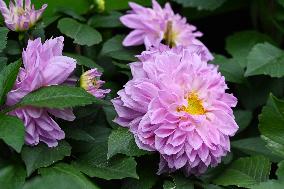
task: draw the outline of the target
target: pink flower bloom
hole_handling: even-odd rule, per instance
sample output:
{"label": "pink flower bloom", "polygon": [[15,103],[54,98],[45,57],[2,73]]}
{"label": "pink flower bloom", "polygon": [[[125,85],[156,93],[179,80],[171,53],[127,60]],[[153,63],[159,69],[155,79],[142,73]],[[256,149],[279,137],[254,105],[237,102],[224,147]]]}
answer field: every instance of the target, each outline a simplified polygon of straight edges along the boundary
{"label": "pink flower bloom", "polygon": [[7,27],[11,30],[19,32],[28,30],[29,28],[33,27],[40,18],[47,6],[45,3],[40,10],[35,10],[34,5],[31,5],[31,0],[25,0],[25,4],[23,0],[14,0],[15,4],[11,1],[10,0],[9,9],[4,1],[5,0],[0,0],[0,10],[5,20]]}
{"label": "pink flower bloom", "polygon": [[[64,37],[59,37],[48,40],[43,44],[41,43],[41,39],[39,38],[33,41],[30,40],[26,49],[22,55],[24,68],[21,68],[16,82],[12,91],[8,92],[6,105],[11,106],[18,102],[26,95],[33,91],[45,86],[58,85],[65,82],[73,72],[76,66],[76,61],[73,59],[62,55]],[[26,135],[25,140],[28,145],[36,145],[41,141],[45,143],[50,147],[54,147],[58,144],[57,140],[64,139],[65,135],[58,125],[51,116],[57,117],[66,120],[71,121],[75,119],[72,109],[51,109],[30,107],[18,108],[10,114],[22,119],[26,128]]]}
{"label": "pink flower bloom", "polygon": [[[155,1],[157,0],[152,0],[153,8],[146,8],[134,3],[128,3],[132,9],[128,14],[121,17],[120,19],[123,24],[134,30],[124,39],[123,44],[125,46],[133,46],[140,45],[144,43],[147,48],[151,46],[157,46],[163,41],[166,45],[173,46],[184,46],[186,47],[193,44],[198,45],[203,45],[200,41],[195,38],[202,36],[201,32],[196,31],[196,27],[187,23],[187,20],[179,15],[174,13],[169,3],[166,4],[164,9]],[[208,52],[208,56],[212,59],[212,55]]]}
{"label": "pink flower bloom", "polygon": [[95,68],[87,71],[81,75],[80,82],[80,86],[86,90],[88,92],[94,96],[98,98],[104,98],[106,94],[108,94],[110,91],[110,89],[105,89],[107,90],[100,89],[100,88],[105,82],[99,79],[101,78],[102,73]]}
{"label": "pink flower bloom", "polygon": [[202,51],[202,47],[193,45],[188,48],[179,47],[171,49],[167,47],[145,52],[139,57],[140,62],[135,62],[130,65],[133,77],[124,87],[124,89],[118,92],[119,97],[112,101],[118,115],[115,122],[124,127],[128,127],[134,135],[137,145],[142,149],[150,151],[158,151],[161,156],[159,174],[166,172],[171,172],[179,169],[183,169],[187,175],[192,174],[201,174],[210,166],[216,166],[230,149],[230,144],[229,137],[234,135],[238,128],[231,108],[236,106],[237,100],[233,95],[225,92],[227,88],[224,77],[219,73],[216,66],[207,63]]}

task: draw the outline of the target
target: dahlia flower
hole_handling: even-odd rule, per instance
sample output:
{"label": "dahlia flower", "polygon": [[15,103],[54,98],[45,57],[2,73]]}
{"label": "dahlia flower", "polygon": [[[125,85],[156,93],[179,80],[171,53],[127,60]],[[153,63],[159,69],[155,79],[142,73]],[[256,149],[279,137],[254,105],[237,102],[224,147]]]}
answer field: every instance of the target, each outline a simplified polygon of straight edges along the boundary
{"label": "dahlia flower", "polygon": [[[20,69],[16,82],[14,85],[13,90],[8,93],[7,97],[6,106],[12,106],[18,102],[26,95],[42,87],[47,86],[63,84],[73,72],[76,66],[76,61],[73,59],[62,55],[64,37],[59,37],[48,40],[43,44],[41,43],[41,39],[39,38],[33,41],[29,41],[26,50],[23,51],[22,58],[24,67]],[[69,121],[76,119],[71,109],[54,109],[30,107],[22,107],[24,108],[19,108],[9,113],[10,115],[14,115],[23,120],[26,132],[25,142],[29,145],[36,145],[41,141],[45,143],[50,147],[55,147],[58,143],[57,141],[62,139],[66,136],[64,133],[52,117],[57,117]]]}
{"label": "dahlia flower", "polygon": [[94,96],[98,98],[104,98],[106,94],[108,94],[110,91],[110,89],[105,89],[107,90],[100,89],[100,88],[105,82],[101,80],[100,79],[100,78],[102,74],[103,73],[99,72],[96,68],[87,71],[81,75],[80,80],[80,86],[86,90],[88,92]]}
{"label": "dahlia flower", "polygon": [[48,4],[44,4],[41,9],[37,10],[35,10],[34,5],[31,5],[31,0],[25,0],[25,4],[23,0],[18,0],[10,1],[9,7],[9,9],[4,1],[5,0],[0,0],[0,10],[5,20],[6,26],[11,30],[19,32],[25,31],[34,26],[39,19],[40,19],[42,14],[46,8]]}
{"label": "dahlia flower", "polygon": [[[174,13],[169,3],[166,4],[164,8],[159,5],[156,0],[152,0],[153,8],[146,8],[139,5],[135,3],[129,3],[129,5],[132,9],[128,14],[121,17],[120,19],[123,24],[134,30],[124,39],[123,44],[125,46],[133,46],[140,45],[144,43],[147,47],[154,46],[158,46],[162,42],[171,47],[176,46],[184,46],[186,47],[193,44],[198,45],[204,45],[196,38],[202,36],[201,32],[196,31],[196,27],[187,23],[187,20],[179,15]],[[212,59],[212,55],[208,52],[208,56]]]}
{"label": "dahlia flower", "polygon": [[180,47],[171,49],[164,46],[159,49],[155,49],[151,51],[147,51],[138,56],[140,62],[135,62],[130,65],[133,79],[126,83],[123,89],[118,92],[119,97],[112,100],[112,102],[118,115],[114,121],[120,125],[129,129],[133,134],[139,148],[150,151],[159,151],[161,159],[158,174],[165,172],[170,172],[181,169],[188,175],[193,174],[197,175],[202,173],[210,166],[216,166],[230,149],[230,144],[229,137],[234,135],[238,128],[231,108],[236,106],[238,100],[231,94],[226,93],[227,86],[225,82],[225,78],[218,72],[217,67],[208,63],[201,46],[193,45],[189,48]]}

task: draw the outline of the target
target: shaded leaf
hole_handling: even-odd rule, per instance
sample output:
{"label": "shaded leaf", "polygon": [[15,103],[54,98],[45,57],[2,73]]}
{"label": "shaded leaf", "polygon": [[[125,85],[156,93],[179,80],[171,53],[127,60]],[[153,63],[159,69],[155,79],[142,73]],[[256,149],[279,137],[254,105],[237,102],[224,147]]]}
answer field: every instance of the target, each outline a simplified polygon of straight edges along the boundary
{"label": "shaded leaf", "polygon": [[88,20],[88,24],[93,27],[96,28],[108,28],[121,27],[122,25],[119,19],[123,14],[119,12],[115,11],[111,11],[108,15],[95,15]]}
{"label": "shaded leaf", "polygon": [[182,4],[182,6],[187,7],[193,7],[198,9],[199,10],[204,10],[202,9],[209,10],[213,10],[221,6],[226,0],[209,0],[211,1],[205,0],[189,0],[191,1],[187,0],[173,0],[176,2]]}
{"label": "shaded leaf", "polygon": [[82,56],[77,54],[65,53],[64,53],[65,55],[75,59],[77,60],[77,64],[80,65],[87,66],[85,67],[92,68],[98,68],[98,71],[99,69],[102,73],[103,72],[103,68],[97,64],[91,59],[86,57],[87,56]]}
{"label": "shaded leaf", "polygon": [[17,164],[14,163],[13,165],[8,165],[2,168],[0,168],[0,184],[1,188],[6,189],[22,189],[23,186],[25,181],[26,176],[26,172],[24,166]]}
{"label": "shaded leaf", "polygon": [[239,127],[238,133],[239,132],[240,132],[246,129],[249,125],[252,120],[253,116],[251,111],[245,110],[238,110],[234,111],[234,113],[235,119]]}
{"label": "shaded leaf", "polygon": [[2,50],[6,47],[7,41],[7,35],[9,31],[6,27],[0,27],[0,52],[2,52]]}

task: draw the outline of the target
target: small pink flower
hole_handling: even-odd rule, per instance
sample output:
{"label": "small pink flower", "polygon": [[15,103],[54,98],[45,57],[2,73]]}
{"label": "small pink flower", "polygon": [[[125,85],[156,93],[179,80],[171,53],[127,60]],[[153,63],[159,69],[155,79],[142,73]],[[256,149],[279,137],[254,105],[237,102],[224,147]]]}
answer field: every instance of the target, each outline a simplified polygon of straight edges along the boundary
{"label": "small pink flower", "polygon": [[[24,67],[20,69],[17,79],[12,91],[8,92],[6,105],[11,106],[20,101],[24,96],[44,86],[59,85],[65,83],[73,72],[76,66],[76,61],[73,59],[62,55],[64,37],[59,37],[48,40],[43,44],[41,43],[41,39],[39,38],[33,41],[30,40],[26,49],[22,54],[23,63]],[[29,107],[25,107],[14,110],[10,114],[22,119],[26,128],[26,135],[25,140],[27,145],[36,145],[41,141],[45,143],[50,147],[54,147],[58,145],[57,141],[65,138],[65,134],[61,129],[58,124],[54,121],[52,117],[60,118],[69,121],[73,121],[75,117],[71,109],[53,109]]]}
{"label": "small pink flower", "polygon": [[221,161],[221,157],[226,155],[230,148],[230,142],[229,137],[233,136],[239,128],[235,121],[232,109],[237,103],[237,99],[231,94],[226,93],[227,86],[225,82],[225,78],[219,73],[216,66],[207,63],[208,59],[204,56],[203,47],[199,46],[192,45],[188,48],[180,47],[171,49],[165,46],[142,53],[139,57],[140,61],[130,64],[133,79],[126,83],[123,89],[118,92],[119,97],[111,101],[112,102],[118,115],[115,122],[124,127],[127,127],[134,135],[137,145],[142,149],[150,151],[158,151],[161,157],[159,173],[170,172],[181,169],[187,174],[202,174],[210,165],[215,166]]}
{"label": "small pink flower", "polygon": [[[204,45],[196,38],[202,36],[201,32],[196,31],[196,27],[187,23],[187,20],[179,15],[174,13],[169,3],[166,4],[164,8],[159,5],[156,0],[152,0],[153,8],[146,8],[139,5],[135,3],[128,3],[132,9],[128,14],[121,17],[120,19],[123,24],[134,30],[124,39],[123,44],[125,46],[133,46],[140,45],[144,43],[147,48],[151,46],[158,46],[162,42],[172,47],[175,46],[184,46],[186,47],[193,44],[198,45]],[[207,49],[207,55],[210,59],[214,59]]]}
{"label": "small pink flower", "polygon": [[5,20],[6,26],[11,30],[19,32],[25,31],[34,26],[39,19],[40,19],[42,14],[46,8],[48,4],[44,4],[41,9],[37,10],[35,10],[34,5],[31,5],[31,0],[25,0],[25,4],[23,0],[16,0],[10,1],[9,7],[9,9],[4,1],[5,0],[0,0],[0,10]]}
{"label": "small pink flower", "polygon": [[102,73],[100,72],[95,68],[87,71],[81,75],[80,80],[80,86],[83,88],[88,92],[94,96],[98,98],[104,98],[106,94],[107,94],[112,90],[108,89],[104,90],[99,88],[106,82],[100,80]]}

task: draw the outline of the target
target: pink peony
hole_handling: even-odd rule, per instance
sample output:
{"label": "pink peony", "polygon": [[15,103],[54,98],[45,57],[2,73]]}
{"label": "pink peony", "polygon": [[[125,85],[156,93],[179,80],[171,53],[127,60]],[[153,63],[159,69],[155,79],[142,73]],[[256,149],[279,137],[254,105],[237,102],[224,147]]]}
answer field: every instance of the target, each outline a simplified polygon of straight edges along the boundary
{"label": "pink peony", "polygon": [[[20,101],[25,95],[42,87],[61,84],[65,82],[73,72],[76,66],[76,61],[73,59],[62,55],[64,37],[59,37],[57,38],[48,40],[43,44],[41,43],[41,39],[39,38],[33,41],[29,40],[27,48],[22,55],[24,67],[20,69],[17,80],[12,91],[8,93],[7,98],[6,105],[11,106]],[[59,143],[56,141],[65,138],[65,134],[51,116],[57,117],[66,120],[71,121],[75,119],[72,109],[65,109],[61,110],[57,109],[52,109],[29,107],[23,107],[9,113],[22,119],[26,128],[26,135],[25,140],[28,145],[36,145],[41,141],[45,143],[50,147],[55,147]]]}
{"label": "pink peony", "polygon": [[233,95],[225,92],[227,88],[224,77],[218,72],[217,67],[208,63],[201,46],[193,45],[189,48],[180,47],[171,49],[164,46],[159,49],[144,52],[139,58],[141,62],[135,62],[130,65],[133,77],[118,93],[119,97],[111,101],[112,102],[118,115],[115,122],[124,127],[128,127],[134,135],[137,145],[142,149],[150,151],[159,151],[161,158],[159,172],[157,173],[170,172],[180,169],[183,169],[187,175],[192,174],[202,174],[210,165],[215,166],[221,161],[221,157],[226,155],[230,148],[230,144],[229,137],[234,135],[238,129],[233,113],[231,108],[236,106],[237,100]]}
{"label": "pink peony", "polygon": [[102,75],[102,73],[95,68],[90,70],[89,70],[82,74],[80,78],[80,86],[83,88],[88,92],[94,96],[98,98],[104,98],[106,94],[110,93],[110,89],[100,89],[101,87],[105,82],[99,79]]}
{"label": "pink peony", "polygon": [[11,0],[9,6],[9,10],[4,0],[0,0],[0,10],[5,20],[6,26],[11,30],[19,32],[25,31],[34,26],[39,19],[40,19],[42,14],[48,5],[44,4],[41,9],[37,10],[35,10],[34,5],[31,5],[31,0],[14,0],[15,4]]}
{"label": "pink peony", "polygon": [[[186,47],[193,44],[198,45],[203,45],[196,37],[203,36],[201,32],[196,31],[196,27],[187,23],[187,20],[179,15],[174,13],[169,3],[166,4],[164,9],[155,1],[157,0],[152,0],[153,8],[146,8],[134,3],[128,3],[132,9],[129,14],[125,15],[120,18],[121,22],[126,26],[134,30],[124,39],[123,44],[125,46],[133,46],[140,45],[144,43],[147,48],[151,46],[158,46],[163,40],[166,45],[172,46],[184,46]],[[209,52],[206,47],[204,47],[208,52],[208,57],[213,58]]]}

